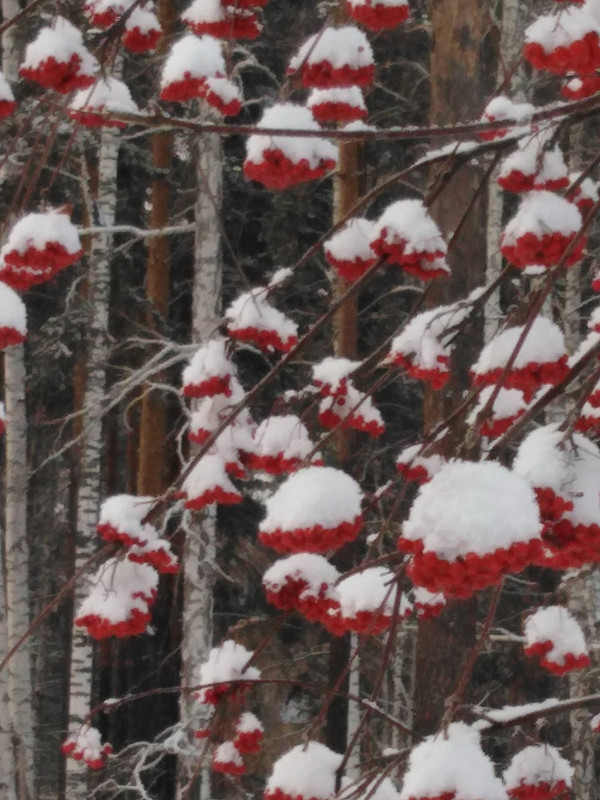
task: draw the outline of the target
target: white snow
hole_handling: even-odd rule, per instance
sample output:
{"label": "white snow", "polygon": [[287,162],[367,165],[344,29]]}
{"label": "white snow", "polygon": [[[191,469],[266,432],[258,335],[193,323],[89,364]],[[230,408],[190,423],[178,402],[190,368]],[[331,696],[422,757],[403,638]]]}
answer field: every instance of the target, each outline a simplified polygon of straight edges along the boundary
{"label": "white snow", "polygon": [[255,432],[253,450],[257,456],[275,456],[282,455],[284,459],[295,459],[304,460],[314,447],[306,427],[299,417],[291,415],[272,415],[259,424]]}
{"label": "white snow", "polygon": [[[246,147],[247,161],[258,163],[263,160],[263,151],[268,150],[278,150],[294,164],[306,159],[311,168],[316,168],[322,160],[334,160],[337,164],[337,147],[325,139],[296,136],[273,136],[262,134],[253,134],[248,139]],[[280,103],[265,110],[261,119],[258,124],[258,128],[320,131],[320,126],[314,119],[310,110],[304,106],[288,103]]]}
{"label": "white snow", "polygon": [[27,335],[27,320],[26,307],[20,296],[10,287],[6,284],[0,281],[0,328],[9,328],[15,330],[23,336]]}
{"label": "white snow", "polygon": [[[538,316],[533,323],[514,361],[512,368],[517,369],[523,368],[532,363],[552,363],[557,361],[567,354],[563,332],[553,321],[546,317]],[[505,367],[517,344],[523,332],[525,326],[515,326],[499,332],[483,349],[472,369],[475,374],[484,374],[492,370]]]}
{"label": "white snow", "polygon": [[[207,660],[196,668],[194,680],[196,684],[206,686],[217,683],[226,682],[245,681],[255,681],[259,679],[261,674],[259,668],[251,666],[244,670],[253,654],[242,645],[232,640],[226,640],[219,646],[211,649]],[[196,693],[197,698],[200,702],[204,702],[205,689],[199,689]]]}
{"label": "white snow", "polygon": [[0,101],[7,102],[14,102],[15,100],[14,94],[10,85],[4,74],[5,73],[0,72]]}
{"label": "white snow", "polygon": [[236,724],[235,730],[239,733],[248,733],[256,731],[264,731],[264,728],[257,716],[250,712],[243,712],[240,716]]}
{"label": "white snow", "polygon": [[342,755],[336,753],[321,743],[314,741],[310,741],[305,745],[298,745],[287,752],[274,763],[272,772],[267,782],[265,790],[265,796],[268,800],[270,793],[278,790],[292,798],[302,798],[306,800],[329,800],[335,795],[336,771],[342,763]]}
{"label": "white snow", "polygon": [[447,462],[445,458],[436,452],[429,455],[422,454],[423,446],[419,443],[407,447],[402,450],[396,460],[396,465],[405,465],[412,468],[422,467],[430,477],[438,473]]}
{"label": "white snow", "polygon": [[213,338],[198,349],[184,370],[182,379],[183,387],[197,385],[214,377],[225,378],[235,374],[235,367],[226,355],[226,340],[222,338]]}
{"label": "white snow", "polygon": [[188,77],[204,79],[210,77],[223,77],[227,71],[220,41],[208,35],[200,37],[190,34],[183,37],[173,45],[164,64],[161,79],[161,88],[180,81]]}
{"label": "white snow", "polygon": [[147,612],[158,586],[158,573],[154,568],[146,564],[135,563],[127,559],[110,558],[101,566],[90,580],[90,585],[87,596],[78,609],[77,618],[84,618],[88,616],[96,616],[112,625],[129,620],[133,611]]}
{"label": "white snow", "polygon": [[27,45],[21,68],[30,69],[36,69],[43,62],[50,58],[54,58],[57,62],[66,63],[75,55],[79,57],[80,61],[78,74],[93,75],[99,70],[99,64],[95,57],[84,46],[82,32],[62,16],[58,16],[54,19],[52,27],[45,27],[40,30],[34,40]]}
{"label": "white snow", "polygon": [[327,27],[308,39],[299,49],[289,62],[288,72],[297,72],[304,64],[311,65],[326,61],[335,69],[340,69],[347,65],[354,69],[371,66],[374,62],[373,52],[367,37],[359,28],[352,26],[345,26],[338,28]]}
{"label": "white snow", "polygon": [[312,367],[312,374],[313,382],[325,393],[335,395],[340,393],[345,394],[347,386],[347,380],[354,370],[359,366],[361,362],[339,357],[327,357]]}
{"label": "white snow", "polygon": [[343,228],[326,241],[323,246],[326,254],[336,261],[353,261],[359,259],[366,261],[372,260],[376,257],[369,243],[373,237],[374,223],[364,217],[356,217],[350,219]]}
{"label": "white snow", "polygon": [[311,109],[316,106],[330,103],[346,105],[364,112],[366,112],[367,108],[360,87],[356,86],[350,86],[346,87],[337,87],[322,89],[313,89],[311,92],[307,101],[307,107]]}
{"label": "white snow", "polygon": [[538,610],[526,618],[524,626],[525,646],[527,648],[538,643],[552,642],[552,649],[544,656],[551,662],[562,665],[568,653],[575,656],[588,655],[588,649],[582,629],[566,607],[556,606],[547,606]]}
{"label": "white snow", "polygon": [[[319,406],[319,414],[329,411],[341,420],[347,420],[349,424],[360,419],[360,425],[356,424],[353,426],[368,431],[367,426],[372,426],[372,430],[378,431],[372,435],[377,435],[383,431],[384,427],[383,417],[374,404],[372,398],[356,388],[350,380],[346,385],[346,394],[331,395],[322,399]],[[359,406],[354,411],[355,406]]]}
{"label": "white snow", "polygon": [[502,235],[502,247],[515,245],[519,238],[529,233],[541,238],[545,235],[557,232],[567,236],[576,233],[581,228],[582,222],[581,214],[576,206],[561,196],[548,191],[536,191],[525,194],[515,215],[508,223]]}
{"label": "white snow", "polygon": [[[490,415],[493,420],[511,419],[517,417],[527,409],[528,405],[521,391],[514,389],[508,389],[501,387],[494,401]],[[481,411],[487,404],[496,388],[495,386],[486,386],[481,390],[476,404],[470,413],[467,419],[468,424],[472,425]]]}
{"label": "white snow", "polygon": [[600,26],[586,10],[573,6],[562,9],[558,14],[550,14],[539,16],[525,31],[525,43],[537,43],[541,45],[546,54],[550,53],[560,47],[567,47],[572,43],[582,39],[587,33],[594,32],[600,35]]}
{"label": "white snow", "polygon": [[160,24],[156,14],[150,8],[142,6],[138,6],[133,11],[126,21],[125,26],[126,31],[132,31],[136,29],[143,35],[147,35],[152,32],[161,30]]}
{"label": "white snow", "polygon": [[448,250],[440,230],[430,215],[422,201],[414,199],[398,200],[388,206],[374,226],[372,235],[371,244],[382,235],[388,244],[397,244],[404,243],[404,253],[409,254],[424,252],[429,253],[440,251],[443,255]]}
{"label": "white snow", "polygon": [[69,109],[100,112],[107,111],[131,113],[139,113],[139,109],[133,100],[129,89],[125,83],[113,77],[109,76],[96,82],[93,87],[76,91],[69,104]]}
{"label": "white snow", "polygon": [[239,496],[239,492],[229,478],[225,466],[226,462],[223,453],[209,453],[201,457],[183,482],[181,489],[189,502],[202,497],[206,493],[218,489],[228,494]]}
{"label": "white snow", "polygon": [[8,254],[14,251],[23,256],[29,248],[44,251],[49,243],[58,243],[70,254],[77,253],[82,250],[78,232],[67,214],[54,211],[39,213],[31,213],[24,216],[11,228],[6,242],[0,251],[0,259],[4,259]]}
{"label": "white snow", "polygon": [[319,525],[325,528],[334,528],[343,523],[352,521],[361,514],[362,492],[358,483],[344,471],[330,467],[321,467],[311,466],[299,470],[286,479],[266,502],[266,515],[260,526],[261,531],[267,533],[280,529],[287,531],[308,528]]}
{"label": "white snow", "polygon": [[507,120],[522,124],[530,120],[536,109],[532,104],[516,102],[503,95],[498,95],[491,100],[484,109],[483,116],[490,120]]}
{"label": "white snow", "polygon": [[120,494],[108,498],[101,504],[98,525],[109,525],[120,533],[125,534],[139,544],[143,545],[157,538],[157,532],[151,525],[141,523],[152,507],[156,499],[149,496],[140,496]]}
{"label": "white snow", "polygon": [[508,790],[517,789],[522,785],[531,786],[541,783],[553,785],[563,781],[567,788],[571,787],[574,770],[567,760],[563,758],[556,748],[548,744],[527,746],[514,755],[503,775],[505,785]]}
{"label": "white snow", "polygon": [[499,178],[506,178],[514,171],[518,171],[527,176],[535,176],[536,185],[541,185],[547,182],[568,179],[568,169],[560,148],[556,143],[551,149],[549,144],[555,132],[551,129],[536,132],[530,136],[519,140],[516,149],[502,160],[499,172]]}
{"label": "white snow", "polygon": [[495,776],[493,762],[482,752],[478,731],[462,722],[455,722],[448,726],[446,734],[440,733],[428,737],[411,750],[399,800],[413,800],[413,798],[436,798],[448,793],[461,800],[507,800],[507,795],[500,780]]}
{"label": "white snow", "polygon": [[250,328],[260,332],[274,332],[283,343],[297,338],[298,332],[298,327],[294,321],[270,304],[266,297],[266,287],[260,287],[244,293],[233,301],[224,313],[230,331],[241,330]]}
{"label": "white snow", "polygon": [[[388,616],[393,615],[397,588],[394,574],[387,568],[379,566],[365,569],[342,578],[337,585],[337,596],[342,617],[355,618],[359,612],[374,612],[381,609],[383,615]],[[404,616],[412,610],[412,604],[406,596],[402,594],[399,611],[400,616]]]}
{"label": "white snow", "polygon": [[336,594],[335,586],[340,576],[338,570],[322,555],[307,553],[299,553],[276,561],[263,575],[263,585],[267,591],[277,592],[285,585],[287,580],[303,581],[307,584],[300,594],[300,598],[318,597],[321,590],[325,587],[327,596],[333,598]]}
{"label": "white snow", "polygon": [[402,536],[413,541],[422,540],[425,550],[434,552],[441,558],[452,561],[471,552],[481,556],[520,542],[528,542],[541,537],[542,528],[534,492],[527,482],[499,464],[492,462],[475,463],[455,461],[444,466],[430,481],[421,487],[403,527]]}

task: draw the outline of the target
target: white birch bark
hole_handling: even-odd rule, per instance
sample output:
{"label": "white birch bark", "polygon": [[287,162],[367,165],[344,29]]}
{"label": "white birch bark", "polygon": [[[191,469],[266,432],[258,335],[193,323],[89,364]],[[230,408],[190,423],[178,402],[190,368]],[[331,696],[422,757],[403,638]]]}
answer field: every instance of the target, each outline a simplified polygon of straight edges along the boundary
{"label": "white birch bark", "polygon": [[[97,549],[96,527],[102,481],[102,411],[106,379],[106,366],[109,354],[108,323],[111,254],[113,237],[110,232],[94,238],[90,256],[88,295],[89,322],[83,419],[83,437],[80,468],[80,483],[78,501],[75,570],[79,569]],[[69,730],[76,730],[89,711],[92,685],[93,649],[89,636],[74,625],[72,637],[69,700]],[[112,129],[107,128],[102,131],[98,166],[99,178],[97,209],[100,224],[110,227],[114,224],[116,203],[116,188],[119,134]],[[67,795],[70,800],[79,800],[87,796],[87,767],[72,759],[67,759]],[[75,590],[75,611],[86,594],[86,581],[80,581]]]}
{"label": "white birch bark", "polygon": [[[509,79],[511,71],[520,58],[523,36],[523,15],[519,0],[503,0],[499,53],[498,84],[502,86],[507,82],[504,92],[510,92],[515,100],[520,97],[519,85],[520,77],[518,71]],[[502,269],[502,256],[500,250],[500,242],[502,230],[503,206],[503,191],[497,182],[499,167],[490,177],[488,188],[488,201],[486,243],[487,249],[486,284],[492,283],[499,275]],[[495,291],[486,305],[484,325],[484,342],[488,342],[496,332],[501,315],[499,293]]]}
{"label": "white birch bark", "polygon": [[[194,342],[200,344],[211,336],[218,322],[221,293],[221,256],[220,217],[222,197],[222,150],[220,136],[206,134],[199,137],[196,151],[197,191],[195,211],[195,265],[193,287],[193,307],[192,334]],[[183,554],[183,626],[180,716],[182,725],[189,735],[194,712],[193,704],[186,689],[193,684],[193,669],[205,660],[212,644],[212,626],[216,523],[216,506],[205,510],[200,522],[197,514],[193,524],[187,526]],[[188,782],[194,776],[197,766],[196,759],[191,759],[182,754],[179,761],[178,778],[178,798],[188,791]],[[189,798],[210,798],[210,770],[204,769],[194,781],[195,785]]]}
{"label": "white birch bark", "polygon": [[[347,741],[350,743],[359,727],[361,716],[359,703],[351,699],[348,700],[347,721]],[[360,652],[353,660],[349,672],[349,683],[348,690],[350,695],[360,697]],[[359,740],[356,744],[348,760],[345,773],[349,779],[356,780],[359,778],[361,757]],[[352,633],[350,644],[350,654],[355,653],[359,643],[358,634]]]}
{"label": "white birch bark", "polygon": [[[26,632],[30,621],[29,584],[29,551],[27,539],[27,492],[28,480],[27,457],[27,425],[25,395],[25,360],[23,344],[5,350],[6,464],[6,520],[5,543],[7,644],[10,650]],[[34,797],[33,716],[32,712],[31,643],[27,638],[8,664],[8,703],[15,749],[15,768],[19,799]]]}
{"label": "white birch bark", "polygon": [[[27,538],[27,424],[25,394],[25,348],[21,345],[5,350],[4,366],[6,418],[6,524],[4,544],[4,556],[1,598],[6,600],[6,611],[0,615],[0,650],[5,654],[25,633],[30,623],[29,582],[29,554]],[[32,704],[31,643],[27,639],[9,663],[6,673],[0,676],[0,793],[9,800],[15,797],[16,791],[20,800],[34,797],[34,741]],[[14,37],[14,28],[7,28],[2,35],[2,69],[7,79],[13,81],[18,79],[18,52]],[[12,19],[20,10],[19,0],[2,0],[2,14],[4,22]]]}

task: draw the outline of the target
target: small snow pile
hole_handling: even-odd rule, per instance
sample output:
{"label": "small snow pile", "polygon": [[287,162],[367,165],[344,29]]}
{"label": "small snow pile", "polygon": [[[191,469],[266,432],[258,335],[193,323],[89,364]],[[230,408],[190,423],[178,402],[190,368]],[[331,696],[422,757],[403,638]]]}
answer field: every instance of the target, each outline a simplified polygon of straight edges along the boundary
{"label": "small snow pile", "polygon": [[508,800],[501,781],[495,776],[493,762],[482,752],[479,732],[462,722],[455,722],[448,726],[446,734],[440,733],[428,737],[411,750],[399,800],[439,800],[440,798],[456,800]]}
{"label": "small snow pile", "polygon": [[354,361],[346,358],[334,357],[327,357],[312,367],[312,377],[314,385],[318,388],[322,396],[337,396],[346,394],[350,377],[354,371],[360,365],[360,361]]}
{"label": "small snow pile", "polygon": [[21,344],[25,341],[27,334],[27,317],[25,304],[16,292],[4,282],[0,281],[0,350],[10,346]]}
{"label": "small snow pile", "polygon": [[392,341],[388,360],[404,369],[411,377],[429,383],[433,389],[441,389],[450,377],[450,360],[458,330],[471,312],[473,303],[464,301],[445,306],[440,306],[416,315]]}
{"label": "small snow pile", "polygon": [[182,13],[182,21],[187,26],[197,35],[207,34],[217,38],[226,39],[254,39],[260,34],[261,28],[255,13],[250,9],[239,7],[234,2],[230,5],[219,0],[196,0]]}
{"label": "small snow pile", "polygon": [[497,181],[504,190],[518,193],[538,190],[557,191],[567,187],[569,183],[568,169],[562,153],[558,145],[551,146],[555,131],[550,129],[542,131],[538,131],[529,137],[519,140],[516,150],[502,160]]}
{"label": "small snow pile", "polygon": [[35,39],[26,48],[24,60],[19,69],[19,74],[23,77],[36,82],[46,88],[65,94],[77,89],[88,88],[94,84],[99,65],[96,59],[84,46],[82,33],[67,20],[59,16],[54,19],[53,26],[42,28]]}
{"label": "small snow pile", "polygon": [[94,639],[102,639],[113,636],[121,638],[144,633],[151,618],[150,609],[155,600],[158,584],[158,573],[150,565],[134,563],[128,559],[120,560],[111,557],[102,565],[91,579],[87,597],[82,602],[74,623],[85,628]]}
{"label": "small snow pile", "polygon": [[116,23],[123,14],[131,7],[133,0],[92,0],[89,2],[85,2],[83,6],[83,11],[92,26],[103,29],[108,28]]}
{"label": "small snow pile", "polygon": [[[489,414],[481,423],[480,431],[481,435],[493,439],[502,435],[527,409],[528,404],[522,391],[502,387],[497,394]],[[495,390],[496,386],[485,386],[480,393],[477,402],[467,419],[469,426],[474,426],[479,414],[483,411]]]}
{"label": "small snow pile", "polygon": [[180,495],[185,501],[185,508],[190,510],[199,511],[214,503],[231,505],[243,502],[243,496],[236,488],[229,478],[225,460],[222,454],[217,452],[204,455],[199,459],[183,482]]}
{"label": "small snow pile", "polygon": [[[337,165],[337,149],[332,143],[318,137],[282,136],[263,134],[253,134],[248,139],[246,149],[246,157],[243,168],[245,176],[262,184],[268,189],[283,189],[304,182],[321,178]],[[307,107],[289,103],[282,103],[265,110],[258,124],[258,128],[319,131],[320,127]]]}
{"label": "small snow pile", "polygon": [[589,561],[600,561],[600,502],[598,492],[600,481],[600,449],[582,434],[575,434],[567,439],[557,425],[547,425],[531,432],[521,443],[513,465],[514,471],[525,479],[535,490],[542,517],[547,526],[544,534],[545,548],[542,564],[561,569],[580,566]]}
{"label": "small snow pile", "polygon": [[414,481],[420,484],[430,481],[433,476],[438,473],[447,462],[444,457],[436,453],[433,453],[425,455],[422,444],[417,444],[404,448],[398,456],[395,463],[397,471],[408,481]]}
{"label": "small snow pile", "polygon": [[274,415],[267,418],[257,427],[254,437],[252,451],[245,456],[245,462],[248,467],[255,470],[261,470],[274,475],[295,471],[314,448],[305,424],[295,415],[289,415]]}
{"label": "small snow pile", "polygon": [[438,592],[436,593],[430,592],[423,587],[417,586],[413,588],[414,604],[414,608],[417,618],[421,620],[431,619],[439,615],[443,610],[446,604],[446,599],[444,595]]}
{"label": "small snow pile", "polygon": [[206,79],[203,95],[203,99],[211,106],[220,112],[223,116],[236,116],[240,113],[242,106],[242,95],[240,90],[236,84],[228,78],[222,77],[210,77]]}
{"label": "small snow pile", "polygon": [[147,7],[141,6],[137,6],[126,20],[125,27],[125,31],[122,40],[124,47],[131,52],[136,53],[144,53],[155,49],[162,35],[162,31],[158,18],[154,12]]}
{"label": "small snow pile", "polygon": [[[499,95],[492,99],[485,108],[482,117],[482,121],[492,122],[505,120],[508,122],[513,122],[523,124],[529,121],[535,111],[535,107],[528,103],[518,103],[502,95]],[[511,128],[496,128],[483,132],[479,133],[479,137],[484,140],[489,141],[506,136],[509,132]]]}
{"label": "small snow pile", "polygon": [[5,76],[1,71],[0,73],[0,119],[10,116],[13,113],[17,106],[12,89]]}
{"label": "small snow pile", "polygon": [[91,127],[115,127],[123,130],[127,127],[127,123],[103,117],[109,112],[138,114],[139,110],[132,98],[129,89],[125,83],[110,76],[100,80],[90,89],[83,89],[76,93],[69,103],[68,112],[70,117],[83,125]]}
{"label": "small snow pile", "polygon": [[427,483],[422,486],[412,506],[398,543],[400,549],[413,554],[408,573],[415,584],[423,586],[432,592],[442,592],[448,596],[468,597],[478,590],[499,582],[505,573],[521,571],[541,555],[541,522],[534,492],[526,482],[506,468],[494,462],[475,463],[455,461],[446,465]]}
{"label": "small snow pile", "polygon": [[233,338],[256,345],[260,349],[266,352],[280,351],[287,352],[297,344],[298,338],[298,329],[296,323],[269,303],[266,287],[260,287],[242,294],[232,302],[225,312],[224,316],[227,322],[227,332]]}
{"label": "small snow pile", "polygon": [[[567,249],[577,237],[582,225],[581,213],[575,204],[558,195],[545,191],[539,191],[525,195],[515,215],[508,223],[502,235],[501,250],[507,261],[519,268],[535,265],[554,266],[563,258]],[[586,242],[585,237],[580,237],[567,261],[567,265],[572,265],[581,258]]]}
{"label": "small snow pile", "polygon": [[226,353],[227,343],[224,338],[214,338],[198,349],[184,370],[182,379],[184,396],[196,398],[209,397],[220,395],[231,396],[232,388],[232,379],[237,377],[235,365],[231,362]]}
{"label": "small snow pile", "polygon": [[123,494],[110,497],[102,503],[97,528],[97,532],[104,540],[117,542],[127,547],[138,545],[143,546],[156,537],[156,531],[151,525],[142,522],[151,509],[155,501],[153,497]]}
{"label": "small snow pile", "polygon": [[206,89],[206,79],[224,77],[226,69],[221,43],[215,38],[208,36],[197,37],[191,34],[185,36],[176,42],[171,49],[164,64],[161,79],[161,88],[160,99],[183,102],[192,99],[203,97]]}
{"label": "small snow pile", "polygon": [[525,31],[525,44],[523,50],[524,57],[536,69],[549,71],[562,76],[572,72],[581,75],[591,75],[600,65],[600,27],[594,18],[583,8],[569,7],[554,15],[549,14],[538,17]]}
{"label": "small snow pile", "polygon": [[369,114],[360,88],[356,86],[325,89],[313,89],[307,101],[307,105],[316,120],[321,123],[330,122],[349,122],[363,119]]}
{"label": "small snow pile", "polygon": [[309,38],[291,59],[287,72],[292,75],[300,72],[303,87],[324,89],[354,86],[366,86],[372,83],[375,70],[373,51],[365,34],[354,26],[345,26],[338,28],[327,27]]}
{"label": "small snow pile", "polygon": [[[569,370],[567,353],[563,333],[557,325],[546,317],[537,317],[531,326],[503,382],[504,388],[520,390],[524,395],[526,401],[530,402],[536,391],[543,385],[555,385],[565,378]],[[471,370],[471,376],[475,386],[494,386],[501,378],[525,330],[525,326],[515,326],[501,331],[485,346]]]}
{"label": "small snow pile", "polygon": [[241,754],[235,746],[234,742],[230,741],[225,741],[216,747],[213,753],[211,767],[213,771],[231,775],[243,775],[246,771]]}
{"label": "small snow pile", "polygon": [[557,675],[563,675],[568,672],[589,666],[590,661],[584,635],[579,625],[566,608],[559,606],[547,606],[536,611],[525,620],[524,630],[525,640],[525,655],[530,656],[540,656],[540,666]]}
{"label": "small snow pile", "polygon": [[[593,208],[600,198],[598,184],[588,177],[582,180],[575,189],[570,189],[566,194],[567,198],[576,205],[583,217]],[[569,176],[570,185],[572,186],[579,181],[580,173],[575,173]]]}
{"label": "small snow pile", "polygon": [[307,620],[322,622],[328,618],[330,610],[337,606],[336,584],[340,576],[336,568],[321,555],[309,553],[298,553],[277,561],[263,575],[263,584],[268,602],[284,611],[299,611]]}
{"label": "small snow pile", "polygon": [[305,745],[298,745],[287,752],[274,763],[272,772],[267,782],[264,793],[265,800],[329,800],[335,795],[336,783],[336,771],[340,767],[343,757],[317,741],[310,741]]}
{"label": "small snow pile", "polygon": [[374,223],[362,217],[356,217],[349,220],[344,227],[324,243],[324,252],[328,263],[336,272],[341,277],[348,281],[354,281],[360,277],[375,263],[377,259],[370,245],[373,235]]}
{"label": "small snow pile", "polygon": [[264,736],[264,729],[262,724],[258,718],[252,712],[244,712],[240,716],[236,723],[234,745],[238,752],[243,753],[258,753]]}
{"label": "small snow pile", "polygon": [[447,252],[447,246],[438,227],[421,200],[397,200],[387,208],[375,225],[370,244],[375,253],[398,265],[407,273],[424,280],[428,280],[449,274],[449,269],[444,260]]}
{"label": "small snow pile", "polygon": [[569,795],[572,784],[574,770],[567,760],[562,757],[557,749],[547,744],[527,746],[515,755],[503,775],[504,783],[510,797],[516,800],[529,800],[533,798],[537,800],[551,800]]}
{"label": "small snow pile", "polygon": [[6,242],[0,251],[0,279],[15,289],[26,289],[35,284],[49,280],[60,271],[79,260],[83,253],[77,229],[71,222],[67,214],[55,211],[40,213],[30,213],[19,220],[11,229]]}
{"label": "small snow pile", "polygon": [[375,32],[386,29],[393,29],[407,20],[410,16],[410,6],[408,0],[346,0],[345,7],[352,19],[362,24],[370,30]]}
{"label": "small snow pile", "polygon": [[351,382],[347,381],[345,393],[325,397],[319,404],[319,423],[326,428],[333,428],[340,426],[344,429],[353,429],[365,433],[375,438],[383,434],[385,430],[383,418],[370,397],[356,388]]}
{"label": "small snow pile", "polygon": [[65,740],[61,746],[61,751],[63,755],[71,757],[78,761],[82,761],[91,769],[100,769],[104,767],[107,761],[107,757],[113,753],[113,749],[110,743],[102,744],[100,731],[97,729],[86,724],[81,727],[78,732],[72,734]]}
{"label": "small snow pile", "polygon": [[155,539],[149,540],[145,545],[133,546],[128,550],[127,557],[132,562],[144,564],[148,564],[156,569],[159,574],[176,574],[179,570],[179,562],[177,557],[173,551],[170,543],[166,540],[158,537],[158,534]]}
{"label": "small snow pile", "polygon": [[[385,567],[371,567],[342,578],[337,585],[337,598],[339,605],[332,610],[324,623],[328,630],[336,635],[342,635],[347,632],[375,635],[389,628],[392,621],[396,599],[396,593],[400,591],[394,574]],[[412,604],[406,596],[401,596],[399,611],[400,620],[412,615]]]}
{"label": "small snow pile", "polygon": [[357,482],[343,471],[330,467],[311,466],[302,469],[288,477],[266,502],[266,515],[259,528],[259,538],[262,543],[282,553],[297,553],[301,552],[324,553],[356,538],[363,525],[361,506],[363,494]]}
{"label": "small snow pile", "polygon": [[594,74],[572,78],[568,80],[562,88],[561,93],[566,99],[574,101],[584,99],[593,95],[600,91],[600,76]]}
{"label": "small snow pile", "polygon": [[[229,385],[231,395],[219,394],[202,398],[198,403],[191,416],[188,437],[191,442],[201,445],[215,432],[220,425],[230,414],[234,406],[245,398],[245,393],[238,380],[232,375]],[[251,451],[254,426],[251,416],[247,410],[237,415],[229,426],[240,450],[245,451]]]}
{"label": "small snow pile", "polygon": [[587,401],[583,406],[578,417],[575,427],[579,432],[597,436],[600,432],[600,408]]}
{"label": "small snow pile", "polygon": [[216,705],[225,697],[234,701],[243,699],[245,692],[251,687],[253,682],[260,679],[261,674],[259,669],[252,666],[246,667],[254,653],[249,651],[242,645],[232,640],[226,640],[218,647],[212,648],[206,661],[196,669],[194,680],[201,687],[193,693],[195,698],[201,703]]}

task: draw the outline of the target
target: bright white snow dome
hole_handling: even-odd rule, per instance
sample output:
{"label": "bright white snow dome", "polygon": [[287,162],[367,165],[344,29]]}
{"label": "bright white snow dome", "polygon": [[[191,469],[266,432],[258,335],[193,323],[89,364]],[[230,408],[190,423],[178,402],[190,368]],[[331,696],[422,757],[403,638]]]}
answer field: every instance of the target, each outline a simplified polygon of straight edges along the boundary
{"label": "bright white snow dome", "polygon": [[457,461],[447,464],[427,483],[422,486],[412,506],[408,519],[403,527],[403,537],[410,540],[422,540],[426,551],[432,551],[445,560],[452,561],[471,552],[481,556],[515,544],[541,538],[542,528],[535,493],[525,480],[499,464],[492,462],[473,463]]}

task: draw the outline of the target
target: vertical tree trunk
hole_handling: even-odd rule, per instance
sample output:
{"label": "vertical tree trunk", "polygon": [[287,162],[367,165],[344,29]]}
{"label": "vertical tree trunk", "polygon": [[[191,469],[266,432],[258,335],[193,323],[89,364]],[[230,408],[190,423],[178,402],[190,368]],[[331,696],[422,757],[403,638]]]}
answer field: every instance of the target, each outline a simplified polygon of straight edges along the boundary
{"label": "vertical tree trunk", "polygon": [[[29,551],[27,539],[27,496],[28,476],[27,453],[27,424],[25,394],[25,364],[24,347],[20,345],[5,350],[6,460],[6,520],[5,543],[7,630],[8,648],[12,648],[26,631],[30,620],[29,591]],[[31,644],[27,639],[8,664],[8,686],[9,706],[15,750],[17,788],[19,799],[33,797],[34,775],[31,663]]]}
{"label": "vertical tree trunk", "polygon": [[[102,410],[106,380],[106,367],[109,355],[108,322],[110,279],[110,268],[113,234],[109,232],[94,238],[89,260],[88,297],[89,324],[87,346],[86,379],[83,418],[83,442],[81,452],[75,568],[79,568],[97,549],[96,527],[102,486]],[[76,730],[89,711],[92,687],[93,647],[88,635],[75,626],[72,633],[69,702],[69,729]],[[113,129],[106,128],[102,130],[98,169],[99,179],[97,205],[98,224],[109,227],[115,224],[116,190],[119,136]],[[67,759],[67,797],[71,800],[79,800],[87,796],[87,768],[79,762]],[[75,591],[75,612],[86,593],[86,582],[81,580]]]}
{"label": "vertical tree trunk", "polygon": [[[505,92],[509,91],[513,99],[520,99],[518,88],[520,74],[514,67],[519,62],[523,38],[523,15],[519,6],[519,0],[503,0],[499,48],[498,86]],[[488,204],[486,234],[487,256],[486,283],[491,283],[498,277],[502,268],[502,256],[500,250],[502,226],[504,192],[497,182],[499,167],[491,176],[488,189]],[[487,344],[497,330],[500,315],[499,292],[497,290],[491,297],[486,306],[484,339]]]}
{"label": "vertical tree trunk", "polygon": [[[221,298],[221,258],[220,215],[222,200],[222,147],[219,135],[203,134],[198,140],[196,156],[197,162],[197,190],[195,212],[195,257],[192,308],[192,334],[194,342],[200,344],[210,337],[218,323]],[[216,524],[216,506],[210,506],[201,516],[195,514],[186,530],[183,558],[184,592],[183,605],[182,662],[180,714],[182,724],[188,731],[193,712],[193,704],[185,689],[193,684],[193,669],[205,660],[212,644],[212,627]],[[190,779],[194,779],[193,793],[185,794],[191,799],[210,796],[210,771],[205,769],[199,777],[193,777],[197,765],[195,760],[182,757],[179,764],[178,797],[182,796]]]}
{"label": "vertical tree trunk", "polygon": [[[146,387],[142,400],[139,427],[139,457],[137,479],[137,490],[139,494],[156,496],[164,490],[168,482],[165,453],[167,426],[166,408],[160,395]],[[169,295],[170,255],[168,237],[153,237],[149,239],[146,284],[146,294],[148,305],[146,324],[150,331],[160,330],[167,315]],[[173,136],[171,132],[160,131],[152,135],[152,161],[154,172],[151,188],[150,228],[155,229],[167,226],[170,220],[170,173],[173,145]],[[160,0],[158,10],[163,35],[158,50],[160,56],[167,48],[167,37],[174,28],[175,5],[169,0]]]}
{"label": "vertical tree trunk", "polygon": [[[430,5],[432,34],[432,45],[430,63],[431,93],[431,124],[451,124],[471,119],[482,111],[476,106],[483,94],[480,77],[486,68],[481,61],[480,48],[485,37],[488,5],[484,0],[432,0]],[[416,656],[416,672],[413,728],[419,736],[436,730],[444,713],[444,702],[456,687],[475,637],[476,603],[472,600],[449,603],[439,618],[419,622]],[[485,203],[480,199],[474,204],[449,257],[452,274],[448,279],[435,282],[429,297],[430,306],[453,301],[482,283],[485,260]],[[425,428],[430,429],[458,403],[468,380],[468,368],[475,354],[478,337],[471,334],[472,343],[462,342],[453,364],[451,380],[444,392],[426,392],[424,408]],[[445,233],[454,231],[472,195],[476,190],[481,177],[480,168],[470,165],[461,169],[460,175],[449,183],[431,209],[434,218]]]}
{"label": "vertical tree trunk", "polygon": [[[4,562],[0,567],[6,574],[1,598],[6,599],[6,613],[0,620],[0,649],[12,648],[28,628],[30,617],[29,591],[29,553],[27,535],[27,490],[28,486],[26,402],[25,395],[25,351],[22,345],[5,350],[4,369],[6,417],[6,525],[4,545]],[[13,798],[16,791],[20,800],[27,800],[34,795],[34,745],[31,667],[31,642],[26,640],[9,664],[7,675],[0,676],[0,767],[7,798]],[[14,28],[8,28],[2,35],[2,68],[7,80],[17,80],[19,55],[14,38]],[[17,0],[2,0],[2,14],[4,22],[11,19],[21,10]]]}

